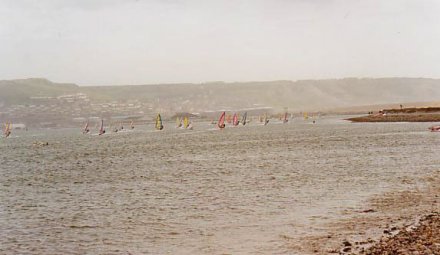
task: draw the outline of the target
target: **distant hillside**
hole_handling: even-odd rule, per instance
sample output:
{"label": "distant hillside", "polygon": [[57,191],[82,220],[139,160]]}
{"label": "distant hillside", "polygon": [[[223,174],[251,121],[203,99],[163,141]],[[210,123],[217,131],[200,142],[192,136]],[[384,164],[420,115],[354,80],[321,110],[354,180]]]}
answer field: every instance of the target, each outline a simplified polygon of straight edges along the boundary
{"label": "distant hillside", "polygon": [[79,90],[79,86],[72,84],[53,83],[46,79],[38,78],[32,78],[30,79],[4,80],[0,80],[0,105],[23,104],[30,102],[30,97],[48,96],[52,97],[75,92]]}
{"label": "distant hillside", "polygon": [[315,110],[323,110],[364,105],[395,104],[410,102],[419,102],[440,101],[440,80],[436,79],[412,78],[393,78],[367,79],[348,78],[344,79],[289,81],[253,82],[233,83],[177,84],[124,86],[106,86],[82,87],[72,84],[65,84],[53,83],[44,79],[32,79],[0,81],[0,105],[23,104],[30,102],[30,97],[49,96],[57,96],[75,93],[85,93],[92,102],[127,102],[131,101],[150,102],[166,108],[170,111],[195,111],[248,108],[252,107],[265,106],[281,109],[288,107],[290,111]]}

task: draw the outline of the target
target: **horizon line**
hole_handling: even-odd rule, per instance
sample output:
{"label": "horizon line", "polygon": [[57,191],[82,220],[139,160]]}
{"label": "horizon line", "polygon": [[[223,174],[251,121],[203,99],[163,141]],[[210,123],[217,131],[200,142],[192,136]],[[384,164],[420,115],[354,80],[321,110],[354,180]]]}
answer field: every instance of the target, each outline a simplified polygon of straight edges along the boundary
{"label": "horizon line", "polygon": [[383,76],[381,77],[348,77],[332,78],[310,79],[299,79],[295,80],[291,79],[285,79],[263,80],[254,80],[232,81],[226,81],[220,80],[197,82],[175,82],[153,83],[119,84],[104,84],[94,85],[82,84],[71,82],[66,82],[56,81],[49,78],[41,77],[16,78],[14,79],[1,79],[0,82],[3,81],[33,80],[45,80],[57,84],[70,84],[75,85],[79,87],[102,87],[125,86],[140,86],[177,85],[196,85],[223,84],[246,83],[257,83],[280,82],[289,82],[314,81],[342,80],[353,79],[361,80],[366,79],[419,79],[436,80],[440,79],[440,78],[424,77],[397,76]]}

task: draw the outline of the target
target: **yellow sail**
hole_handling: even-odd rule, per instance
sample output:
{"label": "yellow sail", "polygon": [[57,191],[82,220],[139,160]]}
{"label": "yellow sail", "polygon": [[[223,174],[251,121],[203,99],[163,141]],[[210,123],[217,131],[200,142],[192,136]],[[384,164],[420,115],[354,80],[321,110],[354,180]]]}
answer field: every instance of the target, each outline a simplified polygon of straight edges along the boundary
{"label": "yellow sail", "polygon": [[3,132],[5,137],[7,137],[11,134],[12,124],[11,122],[6,122],[8,123],[5,123],[4,131]]}
{"label": "yellow sail", "polygon": [[187,116],[185,116],[184,119],[183,124],[185,129],[188,128],[189,124],[189,120]]}
{"label": "yellow sail", "polygon": [[304,119],[308,119],[308,113],[306,112],[304,112],[303,117],[304,115]]}
{"label": "yellow sail", "polygon": [[162,130],[163,128],[161,116],[159,113],[156,118],[156,123],[155,128],[158,130]]}

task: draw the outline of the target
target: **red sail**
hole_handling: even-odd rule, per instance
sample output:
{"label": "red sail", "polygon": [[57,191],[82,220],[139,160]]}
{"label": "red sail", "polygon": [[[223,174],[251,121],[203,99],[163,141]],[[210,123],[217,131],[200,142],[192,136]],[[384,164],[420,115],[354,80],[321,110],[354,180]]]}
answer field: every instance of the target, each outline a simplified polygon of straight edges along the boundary
{"label": "red sail", "polygon": [[233,117],[233,125],[236,126],[239,124],[238,117],[236,113],[235,113]]}
{"label": "red sail", "polygon": [[218,127],[221,128],[221,129],[225,127],[225,123],[224,125],[225,119],[225,112],[223,112],[220,117],[218,123]]}

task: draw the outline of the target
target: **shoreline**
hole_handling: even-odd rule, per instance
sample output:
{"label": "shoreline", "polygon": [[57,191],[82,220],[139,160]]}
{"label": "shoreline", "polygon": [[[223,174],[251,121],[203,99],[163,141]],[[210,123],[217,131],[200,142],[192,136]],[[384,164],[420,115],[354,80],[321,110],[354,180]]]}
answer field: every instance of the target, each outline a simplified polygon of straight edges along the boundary
{"label": "shoreline", "polygon": [[[420,254],[440,254],[440,175],[425,177],[428,185],[425,190],[404,191],[391,194],[388,198],[387,193],[377,198],[373,198],[370,202],[371,207],[361,213],[372,214],[371,218],[364,221],[361,220],[353,224],[355,230],[363,225],[368,225],[367,221],[371,221],[372,226],[367,231],[363,238],[353,236],[343,240],[342,244],[337,251],[340,254],[365,254],[369,255],[390,254]],[[375,217],[374,214],[383,214]]]}
{"label": "shoreline", "polygon": [[440,122],[440,107],[429,107],[419,108],[411,107],[413,108],[389,109],[384,109],[375,114],[373,112],[369,112],[369,115],[345,119],[354,122]]}
{"label": "shoreline", "polygon": [[[292,248],[288,251],[294,251],[300,254],[346,254],[354,255],[399,254],[413,254],[406,252],[412,249],[414,243],[429,242],[440,244],[440,240],[431,238],[427,235],[422,239],[412,238],[414,242],[408,243],[402,242],[417,233],[426,234],[428,229],[432,229],[432,225],[439,226],[440,212],[440,171],[432,175],[421,177],[421,183],[424,187],[420,189],[416,187],[413,189],[392,191],[370,197],[361,207],[348,208],[342,211],[339,219],[326,223],[326,230],[320,234],[305,236],[297,240],[286,240],[286,246]],[[431,215],[436,215],[435,221],[429,222]],[[412,182],[412,180],[404,178],[403,182]],[[391,252],[397,248],[404,252]],[[437,254],[435,253],[418,253],[422,254]],[[297,246],[296,242],[302,244]]]}
{"label": "shoreline", "polygon": [[345,119],[352,122],[440,122],[440,113],[438,114],[396,114],[376,115],[372,115],[356,117]]}

